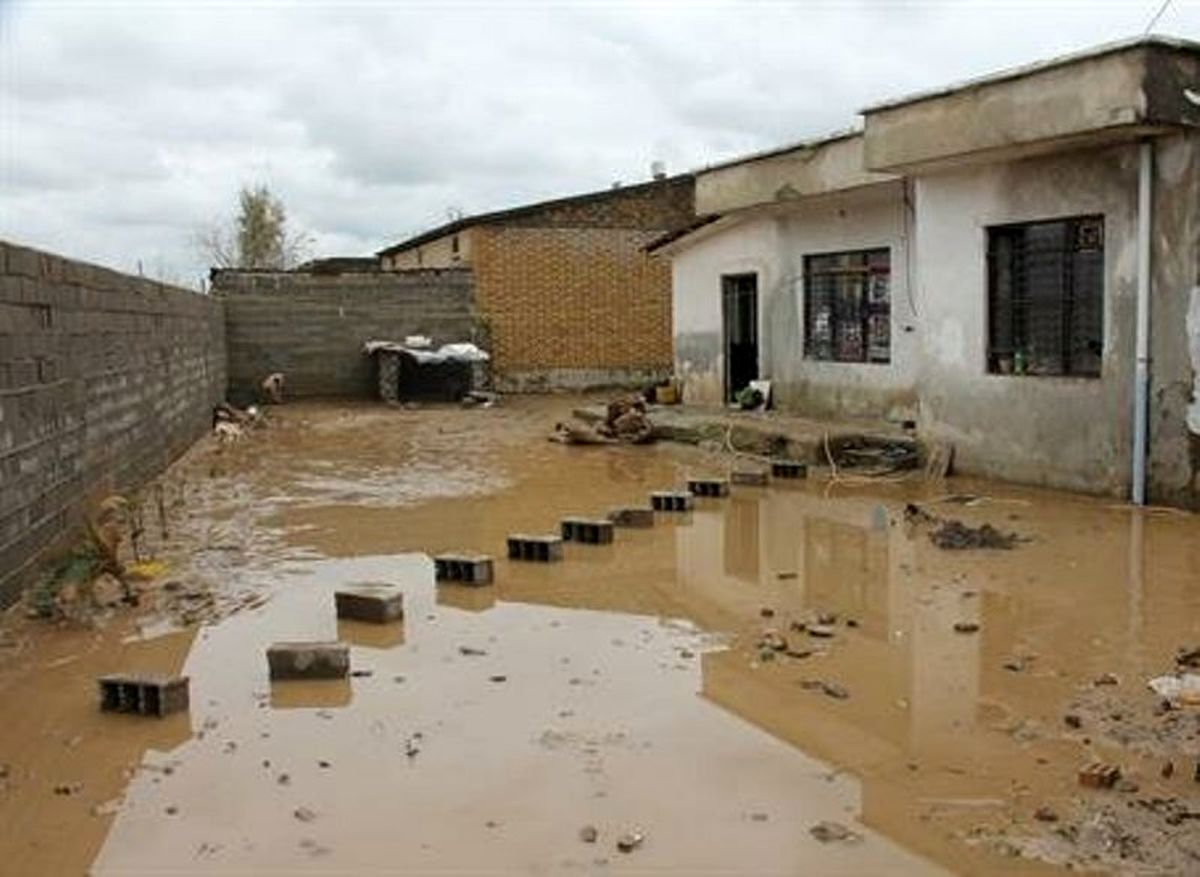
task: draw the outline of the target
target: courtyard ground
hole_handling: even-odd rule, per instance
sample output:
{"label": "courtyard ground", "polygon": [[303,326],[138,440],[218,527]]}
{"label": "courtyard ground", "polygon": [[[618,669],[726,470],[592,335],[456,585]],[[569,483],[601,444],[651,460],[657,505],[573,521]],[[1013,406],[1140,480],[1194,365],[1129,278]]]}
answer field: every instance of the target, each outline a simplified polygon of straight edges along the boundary
{"label": "courtyard ground", "polygon": [[[511,399],[492,409],[310,403],[271,409],[268,425],[227,447],[206,438],[145,492],[143,551],[165,566],[142,586],[142,603],[81,621],[44,621],[10,610],[0,631],[1,871],[14,874],[309,873],[636,873],[820,874],[1053,873],[1065,867],[1134,873],[1181,873],[1200,869],[1199,705],[1165,706],[1145,682],[1175,669],[1177,652],[1200,644],[1200,519],[1178,512],[1137,512],[1109,501],[974,481],[831,481],[818,470],[807,481],[740,488],[645,530],[619,530],[613,546],[568,545],[562,563],[540,565],[503,560],[507,533],[556,531],[560,517],[646,503],[649,491],[678,486],[688,474],[726,474],[727,456],[682,445],[571,447],[545,441],[580,399]],[[160,720],[99,713],[94,677],[123,669],[189,674],[191,711]],[[263,649],[274,640],[339,639],[350,643],[353,677],[343,682],[269,683]],[[391,581],[405,591],[405,622],[385,628],[335,620],[332,590],[356,581]],[[1011,550],[941,550],[912,502],[924,513],[1019,535]],[[435,584],[428,555],[451,549],[496,554],[496,584],[482,588]],[[1120,765],[1124,780],[1114,789],[1081,788],[1076,773],[1091,760]],[[645,837],[630,853],[615,846],[630,831]]]}

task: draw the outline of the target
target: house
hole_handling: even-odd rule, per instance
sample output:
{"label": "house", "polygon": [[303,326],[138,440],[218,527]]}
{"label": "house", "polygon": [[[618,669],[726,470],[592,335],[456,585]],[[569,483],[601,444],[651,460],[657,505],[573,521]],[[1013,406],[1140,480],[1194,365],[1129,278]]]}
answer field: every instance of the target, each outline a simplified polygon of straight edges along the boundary
{"label": "house", "polygon": [[923,437],[954,443],[957,471],[1057,487],[1195,505],[1200,499],[1200,402],[1196,401],[1200,342],[1200,43],[1146,36],[868,107],[859,129],[705,168],[696,175],[697,227],[662,239],[649,248],[672,263],[675,368],[688,402],[721,405],[752,378],[770,378],[778,406],[814,415],[915,420]]}
{"label": "house", "polygon": [[618,385],[642,385],[668,376],[672,368],[670,266],[646,254],[645,245],[664,234],[686,226],[694,220],[693,177],[657,175],[652,181],[458,219],[378,252],[384,273],[464,266],[473,270],[475,303],[492,353],[493,379],[498,389],[521,391]]}

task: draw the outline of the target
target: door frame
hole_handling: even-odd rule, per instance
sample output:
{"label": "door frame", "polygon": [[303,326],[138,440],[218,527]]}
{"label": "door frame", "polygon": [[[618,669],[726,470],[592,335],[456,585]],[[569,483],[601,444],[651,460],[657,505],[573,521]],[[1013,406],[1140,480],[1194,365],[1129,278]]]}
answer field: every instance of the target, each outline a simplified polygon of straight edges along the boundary
{"label": "door frame", "polygon": [[720,274],[720,283],[722,340],[722,357],[724,362],[723,375],[723,400],[727,404],[733,401],[728,310],[728,290],[730,282],[746,278],[753,278],[753,316],[750,324],[753,330],[753,340],[755,352],[755,367],[756,379],[761,377],[761,359],[760,294],[760,272],[756,270],[747,270]]}

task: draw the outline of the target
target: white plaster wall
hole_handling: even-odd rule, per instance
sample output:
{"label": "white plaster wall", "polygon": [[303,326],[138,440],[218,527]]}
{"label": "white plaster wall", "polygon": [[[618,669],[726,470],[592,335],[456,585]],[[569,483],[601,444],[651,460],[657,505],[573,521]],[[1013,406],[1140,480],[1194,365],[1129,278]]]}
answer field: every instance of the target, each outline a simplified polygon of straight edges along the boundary
{"label": "white plaster wall", "polygon": [[[957,469],[1017,480],[1105,492],[1121,491],[1127,484],[1135,265],[1136,146],[1125,145],[1093,151],[1069,153],[918,177],[915,181],[916,229],[916,272],[923,352],[920,370],[922,432],[954,443]],[[992,225],[1083,215],[1103,214],[1105,223],[1105,274],[1104,351],[1101,378],[1009,376],[986,373],[986,228]]]}
{"label": "white plaster wall", "polygon": [[[684,379],[685,402],[717,405],[725,398],[721,301],[722,275],[753,272],[758,275],[760,376],[771,379],[781,407],[824,416],[914,417],[915,411],[914,381],[918,365],[917,342],[908,283],[908,254],[903,187],[898,184],[777,206],[746,217],[738,223],[703,236],[673,256],[673,317],[677,374]],[[805,360],[803,344],[803,268],[808,254],[887,247],[891,255],[892,360],[890,364],[835,363]]]}
{"label": "white plaster wall", "polygon": [[690,404],[720,405],[724,398],[724,370],[721,279],[723,275],[753,273],[758,275],[760,332],[762,338],[763,290],[773,288],[778,282],[779,263],[778,224],[773,218],[751,218],[702,240],[674,256],[672,263],[673,289],[672,302],[676,376],[683,380],[684,401]]}

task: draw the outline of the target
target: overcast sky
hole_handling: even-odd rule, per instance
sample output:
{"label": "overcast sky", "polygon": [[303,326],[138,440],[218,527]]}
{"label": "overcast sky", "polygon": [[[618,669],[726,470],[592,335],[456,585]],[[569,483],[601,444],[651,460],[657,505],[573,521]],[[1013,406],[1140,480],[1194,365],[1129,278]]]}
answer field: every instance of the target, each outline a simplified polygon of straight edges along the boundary
{"label": "overcast sky", "polygon": [[[856,124],[856,110],[874,101],[1142,32],[1162,0],[1107,2],[994,2],[620,3],[470,3],[64,2],[0,0],[0,237],[123,268],[195,284],[205,271],[192,239],[197,228],[230,217],[238,185],[264,181],[283,199],[294,223],[314,236],[314,255],[363,255],[444,220],[451,209],[473,213],[647,178],[652,159],[674,172]],[[1200,39],[1200,1],[1173,0],[1154,31]]]}

